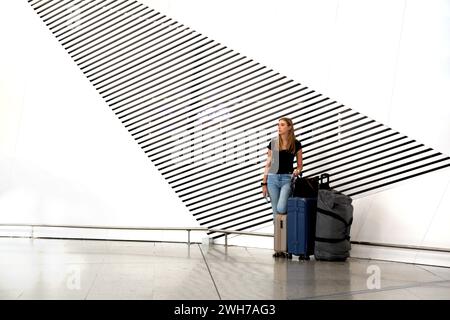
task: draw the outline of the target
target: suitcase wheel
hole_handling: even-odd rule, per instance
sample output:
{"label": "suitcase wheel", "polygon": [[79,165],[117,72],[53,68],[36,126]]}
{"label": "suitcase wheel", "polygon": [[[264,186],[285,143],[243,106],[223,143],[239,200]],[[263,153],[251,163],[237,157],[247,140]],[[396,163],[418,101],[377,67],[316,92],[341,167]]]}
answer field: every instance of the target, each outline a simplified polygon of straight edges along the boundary
{"label": "suitcase wheel", "polygon": [[292,254],[289,254],[285,252],[277,252],[273,254],[273,257],[278,258],[278,257],[285,258],[292,258]]}
{"label": "suitcase wheel", "polygon": [[281,257],[284,255],[282,252],[275,252],[272,256],[276,258]]}

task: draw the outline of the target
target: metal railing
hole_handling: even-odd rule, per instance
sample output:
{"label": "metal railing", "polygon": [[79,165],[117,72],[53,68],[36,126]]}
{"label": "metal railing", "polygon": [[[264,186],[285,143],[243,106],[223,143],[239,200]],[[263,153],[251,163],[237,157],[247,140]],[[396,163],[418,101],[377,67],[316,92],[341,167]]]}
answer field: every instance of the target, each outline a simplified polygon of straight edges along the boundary
{"label": "metal railing", "polygon": [[[241,235],[273,237],[273,233],[251,232],[245,231],[218,229],[210,229],[203,227],[145,227],[123,226],[118,227],[108,226],[82,225],[57,225],[35,224],[12,223],[8,224],[0,224],[0,227],[27,227],[31,228],[31,238],[35,238],[34,234],[35,228],[62,228],[85,229],[123,230],[132,230],[155,231],[187,231],[188,235],[187,243],[191,245],[190,236],[191,231],[201,231],[208,232],[223,233],[225,237],[225,246],[228,246],[228,235],[232,234]],[[422,246],[413,246],[392,244],[367,242],[351,241],[352,244],[356,244],[374,246],[388,247],[406,249],[434,251],[450,253],[450,249]],[[101,239],[105,241],[109,239]]]}
{"label": "metal railing", "polygon": [[18,223],[14,224],[0,224],[0,227],[31,227],[31,238],[35,238],[34,235],[35,228],[62,228],[85,229],[93,229],[116,230],[131,230],[154,231],[187,231],[188,235],[187,243],[191,245],[190,236],[191,231],[203,231],[208,232],[209,230],[208,228],[198,227],[146,227],[124,226],[117,227],[111,226],[106,226],[84,225],[57,225],[35,224],[23,224]]}
{"label": "metal railing", "polygon": [[0,227],[27,227],[31,228],[31,238],[35,238],[34,233],[36,228],[61,228],[84,229],[92,229],[115,230],[131,230],[154,231],[187,231],[188,235],[187,243],[190,245],[191,243],[190,239],[191,239],[190,235],[191,231],[201,231],[208,232],[223,233],[225,237],[225,246],[228,246],[228,235],[232,234],[243,235],[258,236],[269,237],[273,237],[273,233],[250,232],[233,230],[217,229],[210,229],[202,227],[146,227],[124,226],[117,227],[111,226],[85,225],[59,225],[39,224],[35,224],[12,223],[8,224],[0,224]]}
{"label": "metal railing", "polygon": [[252,232],[238,231],[234,230],[214,229],[209,229],[210,232],[223,233],[225,237],[225,246],[228,246],[228,235],[231,234],[245,235],[256,236],[272,237],[275,236],[271,233]]}
{"label": "metal railing", "polygon": [[208,232],[223,233],[225,237],[225,246],[228,246],[228,235],[232,234],[256,236],[273,237],[272,233],[249,232],[233,230],[217,229],[210,229],[202,227],[146,227],[124,226],[117,227],[111,226],[85,225],[60,225],[38,224],[30,224],[17,223],[13,224],[0,224],[0,227],[27,227],[31,228],[31,238],[35,238],[34,234],[35,228],[61,228],[84,229],[88,229],[121,230],[131,230],[154,231],[188,231],[188,238],[187,243],[191,245],[190,236],[191,231],[201,231]]}

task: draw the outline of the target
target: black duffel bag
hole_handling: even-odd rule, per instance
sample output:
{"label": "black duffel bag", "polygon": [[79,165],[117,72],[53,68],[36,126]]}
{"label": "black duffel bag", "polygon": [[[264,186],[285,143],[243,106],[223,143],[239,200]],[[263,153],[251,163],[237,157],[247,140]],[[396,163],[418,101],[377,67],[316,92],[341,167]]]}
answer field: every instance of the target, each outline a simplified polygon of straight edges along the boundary
{"label": "black duffel bag", "polygon": [[317,198],[318,194],[319,184],[319,176],[311,177],[302,177],[301,173],[300,176],[301,177],[295,176],[291,179],[291,197],[312,198]]}

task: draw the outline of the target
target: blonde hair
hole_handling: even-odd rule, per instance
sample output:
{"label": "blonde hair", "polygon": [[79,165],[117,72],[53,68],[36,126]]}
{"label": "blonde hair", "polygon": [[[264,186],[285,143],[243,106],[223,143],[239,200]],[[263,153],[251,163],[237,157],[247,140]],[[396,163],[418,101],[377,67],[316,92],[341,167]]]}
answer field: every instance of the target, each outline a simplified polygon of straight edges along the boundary
{"label": "blonde hair", "polygon": [[[290,128],[290,130],[288,134],[287,142],[287,150],[291,153],[295,153],[295,141],[296,139],[294,131],[294,126],[293,122],[290,118],[286,117],[283,117],[279,119],[279,121],[283,121],[287,123],[287,124]],[[280,135],[278,133],[278,150],[281,150],[282,143],[282,139]]]}

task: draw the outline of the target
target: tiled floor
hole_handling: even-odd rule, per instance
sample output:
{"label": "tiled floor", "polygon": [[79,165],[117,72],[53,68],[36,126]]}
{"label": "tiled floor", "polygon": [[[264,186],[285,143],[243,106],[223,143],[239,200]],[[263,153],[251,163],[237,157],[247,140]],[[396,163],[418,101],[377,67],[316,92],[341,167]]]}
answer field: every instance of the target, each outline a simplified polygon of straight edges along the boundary
{"label": "tiled floor", "polygon": [[208,299],[404,299],[450,299],[450,268],[446,268],[352,258],[345,262],[299,261],[272,258],[271,250],[241,247],[207,246],[196,244],[142,242],[67,240],[0,238],[0,299]]}

